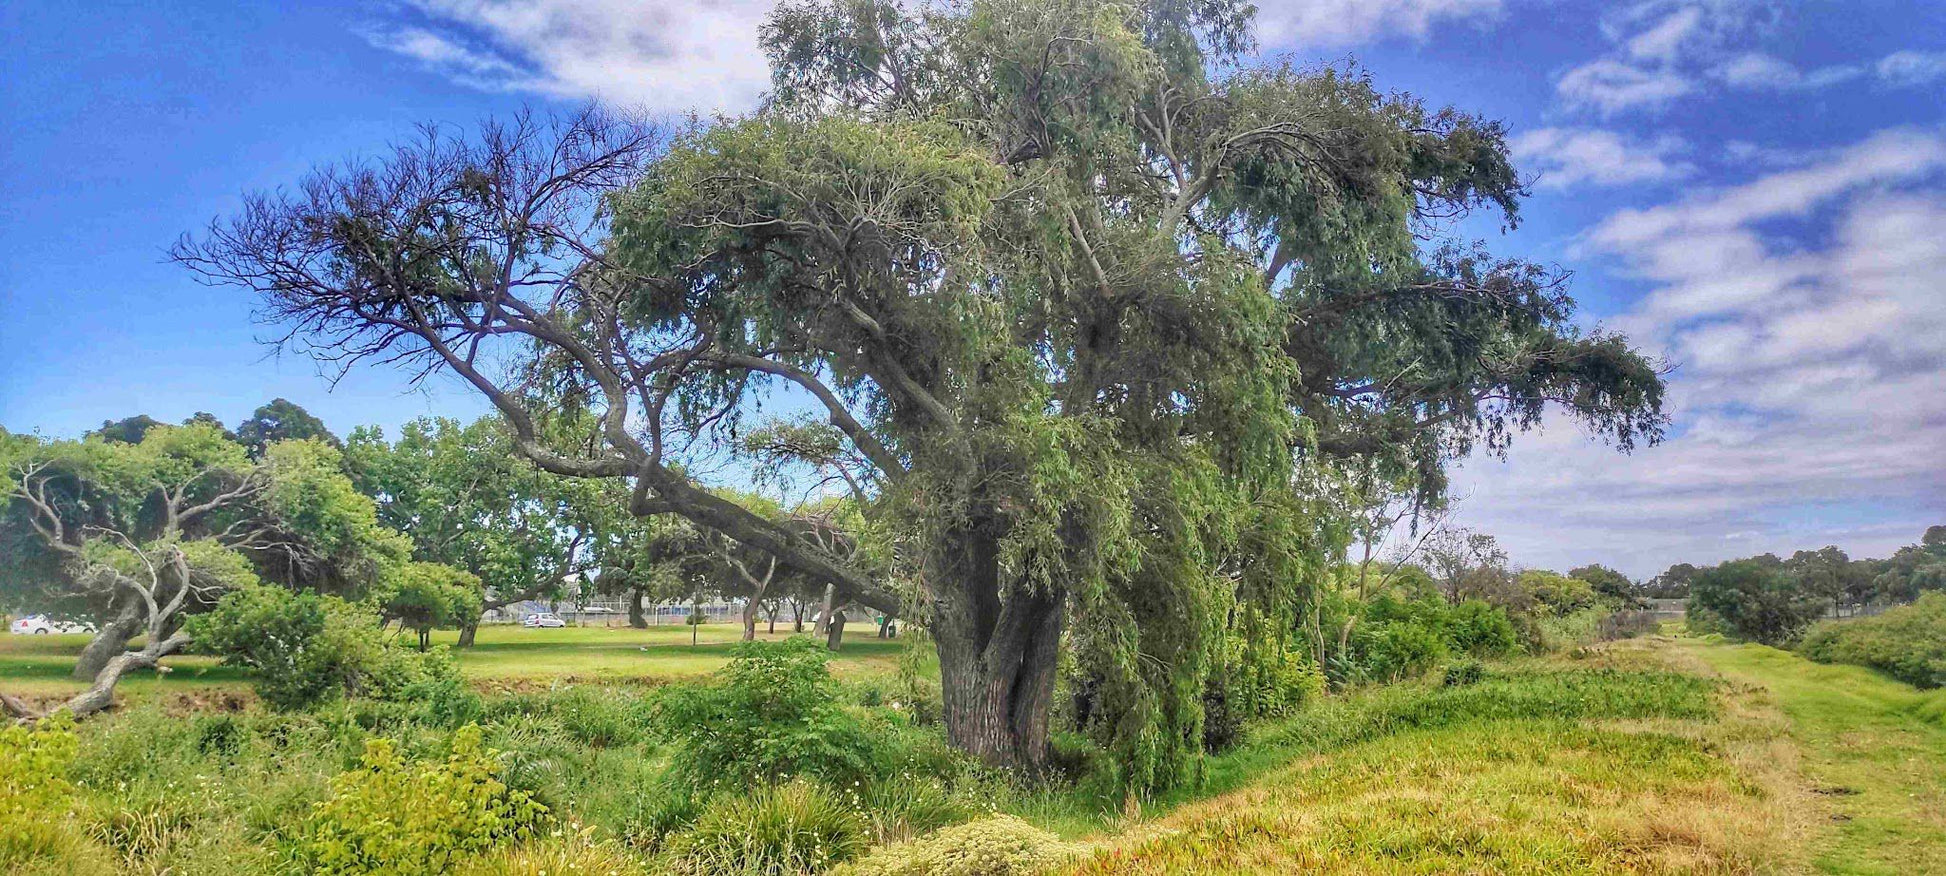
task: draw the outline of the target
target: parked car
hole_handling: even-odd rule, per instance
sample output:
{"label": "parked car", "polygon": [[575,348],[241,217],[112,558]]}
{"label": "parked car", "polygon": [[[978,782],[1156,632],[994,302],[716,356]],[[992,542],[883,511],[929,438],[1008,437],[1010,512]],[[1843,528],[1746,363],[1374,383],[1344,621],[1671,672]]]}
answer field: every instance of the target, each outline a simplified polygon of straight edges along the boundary
{"label": "parked car", "polygon": [[17,635],[67,633],[95,633],[95,627],[91,624],[52,620],[43,615],[35,614],[16,619],[10,626],[10,632]]}
{"label": "parked car", "polygon": [[529,628],[562,628],[567,626],[566,622],[555,614],[549,613],[534,613],[526,616],[522,621],[522,626]]}

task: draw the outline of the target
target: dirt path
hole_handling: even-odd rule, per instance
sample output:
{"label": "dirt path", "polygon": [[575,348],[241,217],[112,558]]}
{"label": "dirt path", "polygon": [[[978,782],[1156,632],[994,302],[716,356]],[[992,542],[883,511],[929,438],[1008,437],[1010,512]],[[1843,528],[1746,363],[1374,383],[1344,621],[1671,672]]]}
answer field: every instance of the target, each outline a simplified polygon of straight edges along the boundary
{"label": "dirt path", "polygon": [[1857,874],[1946,874],[1946,691],[1922,692],[1859,667],[1819,665],[1782,650],[1752,645],[1720,645],[1689,641],[1677,645],[1731,680],[1765,688],[1791,723],[1790,733],[1802,749],[1803,769],[1826,797],[1837,827],[1813,861],[1822,872]]}

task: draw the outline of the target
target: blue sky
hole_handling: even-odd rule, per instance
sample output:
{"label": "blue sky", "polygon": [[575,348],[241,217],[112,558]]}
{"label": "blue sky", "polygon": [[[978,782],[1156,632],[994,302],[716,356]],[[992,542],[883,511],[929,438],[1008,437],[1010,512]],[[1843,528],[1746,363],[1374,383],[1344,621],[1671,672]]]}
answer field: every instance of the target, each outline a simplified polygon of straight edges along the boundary
{"label": "blue sky", "polygon": [[[1586,323],[1623,330],[1679,367],[1670,380],[1677,427],[1666,444],[1623,458],[1559,423],[1518,443],[1508,460],[1470,460],[1458,477],[1462,522],[1499,535],[1522,563],[1560,567],[1598,560],[1642,576],[1671,563],[1831,544],[1879,556],[1946,515],[1946,208],[1946,4],[1859,2],[1794,5],[1735,0],[1605,3],[1528,0],[1263,0],[1264,48],[1319,64],[1357,60],[1384,85],[1506,120],[1534,191],[1518,231],[1490,241],[1496,250],[1573,268]],[[310,165],[376,149],[423,121],[463,124],[527,104],[567,107],[594,98],[670,113],[748,108],[767,80],[753,37],[768,0],[410,0],[349,4],[63,3],[29,0],[0,7],[0,91],[9,126],[0,155],[0,426],[66,436],[135,412],[173,421],[205,409],[233,424],[270,397],[290,397],[340,431],[432,413],[472,416],[484,408],[469,391],[441,380],[415,390],[397,372],[361,368],[333,386],[303,358],[268,358],[247,297],[197,285],[162,256],[172,240],[235,206],[242,191],[291,183]]]}

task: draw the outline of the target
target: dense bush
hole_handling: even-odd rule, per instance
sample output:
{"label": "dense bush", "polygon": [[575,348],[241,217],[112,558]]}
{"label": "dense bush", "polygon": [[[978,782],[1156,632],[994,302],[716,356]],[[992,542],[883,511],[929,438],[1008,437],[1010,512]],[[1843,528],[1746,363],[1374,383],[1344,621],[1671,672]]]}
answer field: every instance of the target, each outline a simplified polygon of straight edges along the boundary
{"label": "dense bush", "polygon": [[308,708],[326,700],[359,689],[381,650],[376,614],[336,597],[258,585],[226,594],[211,612],[191,618],[186,625],[200,652],[221,656],[225,664],[251,669],[250,681],[261,699],[274,708],[289,710]]}
{"label": "dense bush", "polygon": [[1448,645],[1453,651],[1483,658],[1504,657],[1519,650],[1519,643],[1513,623],[1504,610],[1478,600],[1467,600],[1451,607],[1445,614],[1443,626]]}
{"label": "dense bush", "polygon": [[858,855],[868,846],[866,827],[853,807],[819,786],[805,780],[719,796],[704,810],[690,829],[669,838],[662,856],[671,871],[686,876],[806,876],[823,872]]}
{"label": "dense bush", "polygon": [[857,718],[842,708],[827,666],[829,652],[806,637],[776,642],[748,642],[738,646],[730,663],[708,684],[672,689],[662,700],[660,713],[666,731],[677,744],[672,766],[678,775],[698,785],[713,784],[740,787],[795,776],[816,776],[840,787],[863,781],[874,772],[872,742]]}
{"label": "dense bush", "polygon": [[1692,628],[1720,623],[1727,634],[1765,644],[1782,645],[1793,639],[1821,614],[1827,602],[1818,595],[1804,588],[1781,563],[1752,559],[1729,562],[1699,572],[1691,582],[1688,609]]}
{"label": "dense bush", "polygon": [[1204,749],[1214,752],[1229,746],[1249,721],[1287,716],[1322,695],[1325,683],[1323,672],[1303,650],[1274,643],[1256,644],[1239,637],[1231,638],[1224,664],[1207,679],[1204,700]]}
{"label": "dense bush", "polygon": [[529,834],[547,810],[522,792],[509,789],[496,778],[495,754],[484,747],[479,727],[468,726],[454,734],[450,752],[444,759],[409,765],[401,758],[393,741],[378,738],[368,743],[360,767],[333,779],[331,798],[316,805],[303,853],[315,872],[326,874],[380,873],[407,876],[450,873],[457,861]]}
{"label": "dense bush", "polygon": [[1928,593],[1911,605],[1895,608],[1875,617],[1820,622],[1805,635],[1798,648],[1804,655],[1819,662],[1854,664],[1874,668],[1915,686],[1929,688],[1946,686],[1946,593]]}
{"label": "dense bush", "polygon": [[1000,816],[937,831],[916,841],[883,847],[857,862],[838,871],[841,876],[1025,876],[1045,871],[1077,853],[1077,847],[1060,840],[1057,836],[1012,816]]}

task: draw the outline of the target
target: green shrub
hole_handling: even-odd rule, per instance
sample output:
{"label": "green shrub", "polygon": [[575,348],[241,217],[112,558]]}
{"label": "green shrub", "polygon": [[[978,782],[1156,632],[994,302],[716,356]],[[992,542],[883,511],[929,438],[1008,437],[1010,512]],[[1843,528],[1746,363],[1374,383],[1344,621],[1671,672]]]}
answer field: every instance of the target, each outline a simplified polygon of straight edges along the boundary
{"label": "green shrub", "polygon": [[871,837],[875,843],[893,842],[907,839],[967,820],[973,814],[967,807],[953,798],[944,785],[935,779],[913,775],[882,778],[868,786],[860,797],[861,808]]}
{"label": "green shrub", "polygon": [[461,674],[457,661],[443,645],[420,653],[394,645],[383,648],[369,669],[368,693],[374,700],[400,707],[386,711],[392,723],[408,722],[438,727],[455,727],[479,721],[483,713],[483,701]]}
{"label": "green shrub", "polygon": [[1324,693],[1324,674],[1301,648],[1281,647],[1276,643],[1255,644],[1239,636],[1230,638],[1225,663],[1206,680],[1204,696],[1204,750],[1214,752],[1229,747],[1249,721],[1287,716]]}
{"label": "green shrub", "polygon": [[838,871],[841,876],[1028,876],[1055,866],[1078,853],[1078,847],[1062,842],[1057,836],[1012,816],[999,816],[937,831],[916,841],[883,847],[866,857]]}
{"label": "green shrub", "polygon": [[409,765],[399,755],[392,740],[378,739],[368,742],[361,766],[332,780],[333,797],[315,806],[304,848],[305,856],[316,872],[326,874],[384,873],[411,876],[451,872],[457,860],[484,852],[497,843],[515,841],[528,836],[547,810],[521,792],[510,790],[495,777],[494,753],[484,748],[480,728],[468,725],[454,734],[450,754],[442,760]]}
{"label": "green shrub", "polygon": [[1484,677],[1484,666],[1477,660],[1468,658],[1456,661],[1447,665],[1443,679],[1443,687],[1459,687],[1478,683]]}
{"label": "green shrub", "polygon": [[234,591],[224,596],[211,612],[190,618],[186,625],[199,652],[222,656],[224,664],[249,668],[252,686],[266,705],[283,710],[304,709],[358,688],[382,645],[375,613],[333,596],[293,592],[276,586],[257,586]]}
{"label": "green shrub", "polygon": [[747,795],[720,795],[704,810],[690,829],[669,838],[662,856],[671,871],[684,876],[798,876],[823,872],[858,855],[867,847],[866,827],[854,809],[818,785],[800,780],[789,784],[759,787]]}
{"label": "green shrub", "polygon": [[1878,616],[1845,620],[1828,620],[1815,625],[1803,638],[1798,650],[1812,660],[1828,663],[1845,663],[1871,667],[1920,688],[1946,687],[1946,593],[1927,593],[1913,604],[1891,609]]}
{"label": "green shrub", "polygon": [[677,745],[672,764],[678,775],[694,783],[743,787],[787,776],[814,776],[841,787],[861,782],[874,772],[872,742],[856,718],[839,705],[836,687],[826,666],[830,653],[805,637],[776,642],[748,642],[738,646],[730,663],[717,673],[713,683],[669,690],[660,703],[661,718]]}
{"label": "green shrub", "polygon": [[1445,638],[1437,628],[1419,621],[1396,621],[1375,626],[1361,627],[1355,637],[1364,674],[1374,680],[1392,682],[1422,675],[1446,659],[1448,652]]}
{"label": "green shrub", "polygon": [[1514,625],[1504,610],[1480,600],[1467,600],[1451,607],[1444,619],[1443,628],[1450,648],[1455,652],[1486,658],[1504,657],[1516,652],[1520,646]]}

